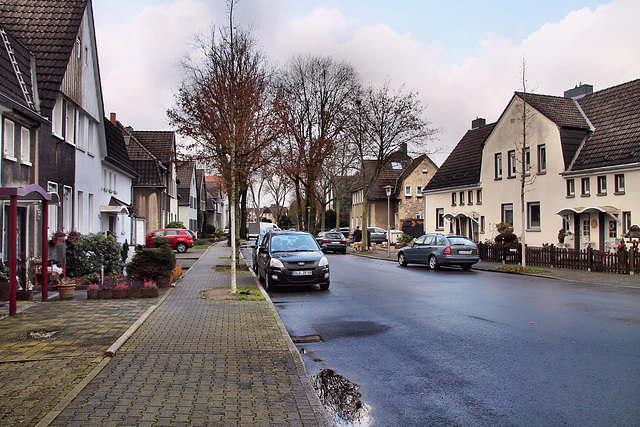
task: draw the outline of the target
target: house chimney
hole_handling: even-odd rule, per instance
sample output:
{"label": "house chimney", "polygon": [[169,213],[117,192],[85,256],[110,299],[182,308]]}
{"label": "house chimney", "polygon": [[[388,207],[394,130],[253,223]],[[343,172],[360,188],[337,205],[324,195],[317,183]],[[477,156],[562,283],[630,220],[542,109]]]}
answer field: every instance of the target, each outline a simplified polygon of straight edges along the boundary
{"label": "house chimney", "polygon": [[475,129],[486,125],[486,119],[484,118],[479,118],[477,117],[476,119],[472,120],[472,129]]}
{"label": "house chimney", "polygon": [[581,83],[575,87],[564,92],[564,98],[570,98],[575,100],[583,98],[585,96],[593,93],[593,86],[588,84],[583,84]]}
{"label": "house chimney", "polygon": [[111,123],[115,125],[116,123],[116,114],[115,112],[111,112],[110,115],[110,119]]}

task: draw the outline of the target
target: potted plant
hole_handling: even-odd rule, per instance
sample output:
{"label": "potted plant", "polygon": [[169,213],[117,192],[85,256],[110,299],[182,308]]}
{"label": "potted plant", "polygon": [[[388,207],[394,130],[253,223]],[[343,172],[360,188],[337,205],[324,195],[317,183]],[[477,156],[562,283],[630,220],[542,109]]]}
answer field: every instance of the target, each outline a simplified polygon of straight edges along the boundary
{"label": "potted plant", "polygon": [[566,233],[564,229],[565,228],[561,228],[558,233],[558,242],[560,243],[564,243],[564,240],[567,234]]}
{"label": "potted plant", "polygon": [[98,298],[101,299],[111,299],[113,295],[112,293],[113,291],[113,283],[104,282],[98,291]]}
{"label": "potted plant", "polygon": [[68,236],[67,238],[68,242],[72,243],[73,242],[78,239],[81,235],[78,231],[71,231]]}
{"label": "potted plant", "polygon": [[73,298],[76,285],[71,279],[65,277],[61,279],[57,286],[58,291],[61,299],[71,299]]}
{"label": "potted plant", "polygon": [[150,280],[145,280],[143,284],[142,292],[142,296],[145,297],[158,297],[159,295],[159,289],[157,285],[154,281]]}
{"label": "potted plant", "polygon": [[112,294],[112,298],[117,299],[122,299],[127,297],[127,291],[128,287],[126,283],[122,282],[118,282],[114,288],[113,289]]}
{"label": "potted plant", "polygon": [[87,299],[97,299],[98,297],[99,286],[96,284],[91,283],[87,287]]}
{"label": "potted plant", "polygon": [[142,295],[143,283],[136,281],[130,280],[128,289],[127,290],[127,296],[130,298],[138,298],[142,297]]}
{"label": "potted plant", "polygon": [[55,244],[61,243],[63,242],[65,237],[65,233],[61,231],[57,231],[53,234],[52,238],[52,242]]}

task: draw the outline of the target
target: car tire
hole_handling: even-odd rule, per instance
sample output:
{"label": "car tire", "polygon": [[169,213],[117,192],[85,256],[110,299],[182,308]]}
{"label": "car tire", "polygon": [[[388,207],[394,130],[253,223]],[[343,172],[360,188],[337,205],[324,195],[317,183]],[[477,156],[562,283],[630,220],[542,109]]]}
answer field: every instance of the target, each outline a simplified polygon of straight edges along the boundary
{"label": "car tire", "polygon": [[330,286],[330,282],[328,280],[327,282],[320,285],[320,289],[323,290],[328,290]]}
{"label": "car tire", "polygon": [[439,268],[439,264],[435,255],[431,255],[429,258],[428,262],[429,266],[432,270],[435,270]]}
{"label": "car tire", "polygon": [[183,253],[187,251],[188,247],[186,243],[182,242],[178,242],[175,247],[175,248],[178,253]]}
{"label": "car tire", "polygon": [[405,265],[406,267],[407,263],[404,253],[403,254],[402,252],[398,254],[398,261],[399,265],[404,267]]}
{"label": "car tire", "polygon": [[342,254],[346,254],[347,252],[347,250],[345,249],[341,251]]}
{"label": "car tire", "polygon": [[472,265],[470,264],[465,264],[461,265],[462,270],[467,271],[469,271],[471,269]]}

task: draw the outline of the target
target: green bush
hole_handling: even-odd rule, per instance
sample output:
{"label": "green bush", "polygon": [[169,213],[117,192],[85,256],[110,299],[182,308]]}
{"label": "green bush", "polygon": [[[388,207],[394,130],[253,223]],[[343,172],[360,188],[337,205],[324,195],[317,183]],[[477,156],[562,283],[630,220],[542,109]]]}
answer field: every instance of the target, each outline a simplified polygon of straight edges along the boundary
{"label": "green bush", "polygon": [[414,238],[411,236],[403,232],[398,238],[397,241],[400,243],[404,243],[409,244]]}
{"label": "green bush", "polygon": [[169,243],[170,245],[171,240],[170,238],[158,237],[154,239],[154,248],[165,248],[163,247],[169,248]]}
{"label": "green bush", "polygon": [[518,241],[517,235],[513,233],[501,233],[496,236],[495,241],[495,242],[500,243],[509,244],[514,243]]}
{"label": "green bush", "polygon": [[131,261],[126,266],[127,275],[135,281],[153,280],[161,287],[167,287],[170,283],[172,273],[176,265],[176,257],[172,250],[168,247],[163,247],[159,248],[144,248],[137,251]]}
{"label": "green bush", "polygon": [[114,236],[106,236],[100,233],[95,233],[84,236],[76,240],[67,247],[66,258],[66,273],[71,277],[79,277],[94,273],[100,274],[103,266],[105,275],[114,275],[121,274],[124,264],[121,257],[121,246]]}
{"label": "green bush", "polygon": [[175,221],[168,223],[165,228],[179,228],[186,229],[186,228],[182,222],[178,221]]}

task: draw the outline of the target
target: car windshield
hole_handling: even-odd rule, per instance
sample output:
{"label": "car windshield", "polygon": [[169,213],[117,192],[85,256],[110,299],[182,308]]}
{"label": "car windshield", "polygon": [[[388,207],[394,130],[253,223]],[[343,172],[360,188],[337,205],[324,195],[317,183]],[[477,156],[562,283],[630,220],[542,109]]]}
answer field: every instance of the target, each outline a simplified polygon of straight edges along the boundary
{"label": "car windshield", "polygon": [[468,239],[461,237],[449,237],[448,239],[451,245],[474,245],[474,243]]}
{"label": "car windshield", "polygon": [[292,235],[276,235],[272,237],[271,244],[271,251],[274,252],[309,251],[317,251],[318,247],[316,241],[311,235],[303,234],[296,234]]}

